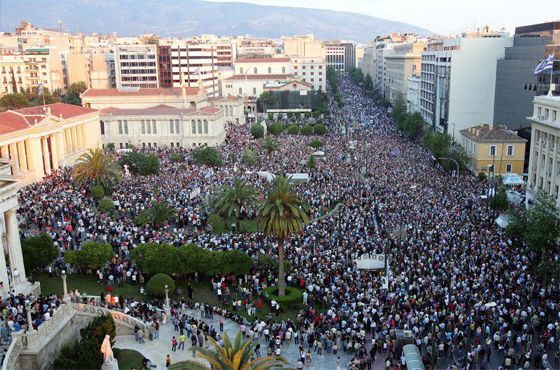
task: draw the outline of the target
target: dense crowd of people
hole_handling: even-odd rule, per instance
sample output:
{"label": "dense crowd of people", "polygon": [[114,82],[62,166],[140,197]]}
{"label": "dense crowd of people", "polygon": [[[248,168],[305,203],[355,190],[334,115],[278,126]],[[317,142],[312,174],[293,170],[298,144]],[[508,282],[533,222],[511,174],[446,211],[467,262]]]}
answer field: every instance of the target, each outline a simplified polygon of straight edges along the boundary
{"label": "dense crowd of people", "polygon": [[[162,164],[157,175],[135,176],[120,182],[110,197],[118,204],[115,215],[100,214],[86,187],[74,187],[69,168],[55,172],[43,181],[20,191],[20,211],[27,236],[46,231],[63,254],[88,239],[112,244],[117,257],[97,273],[99,281],[142,284],[144,276],[129,254],[134,247],[145,242],[167,242],[177,246],[193,243],[212,250],[238,249],[256,258],[262,254],[275,255],[276,241],[259,233],[214,235],[208,223],[207,200],[238,177],[255,188],[262,198],[271,186],[257,171],[268,171],[274,174],[310,172],[310,182],[296,185],[294,190],[312,206],[311,222],[285,245],[286,258],[292,266],[287,275],[288,284],[304,290],[304,307],[295,320],[256,320],[249,322],[234,313],[222,311],[246,327],[246,334],[261,338],[270,353],[281,353],[281,348],[293,343],[301,353],[297,368],[310,367],[314,356],[332,355],[335,360],[341,351],[352,355],[351,364],[341,364],[351,369],[370,369],[375,362],[389,369],[403,368],[402,344],[410,340],[419,347],[427,365],[436,362],[468,369],[558,368],[559,312],[560,291],[556,279],[546,286],[529,268],[530,259],[526,251],[514,249],[507,235],[493,224],[482,196],[485,184],[470,174],[461,174],[458,183],[443,170],[424,147],[401,136],[385,110],[375,106],[359,87],[342,78],[339,89],[345,101],[342,107],[331,100],[328,135],[320,137],[326,157],[318,159],[310,171],[305,162],[314,150],[308,146],[312,137],[280,135],[280,147],[270,155],[248,133],[247,127],[229,127],[226,143],[220,148],[225,165],[213,168],[192,163],[185,148],[154,148]],[[243,280],[214,276],[213,292],[233,291],[227,303],[240,300],[245,309],[258,309],[264,287],[275,283],[275,275],[254,269]],[[176,221],[159,229],[134,225],[133,218],[156,200],[164,200],[178,211]],[[198,332],[219,338],[219,330],[195,321],[193,317],[173,314],[172,325],[183,325],[191,344],[200,343]],[[388,276],[357,268],[356,259],[368,254],[385,254],[388,260]],[[162,321],[148,303],[136,303],[129,313],[153,323]],[[250,166],[241,160],[246,149],[254,149],[260,165]],[[73,271],[60,257],[51,268]],[[180,153],[186,160],[178,163],[171,160],[171,153]],[[175,304],[193,304],[193,296]],[[250,218],[256,210],[248,210]],[[329,213],[339,203],[336,212]]]}

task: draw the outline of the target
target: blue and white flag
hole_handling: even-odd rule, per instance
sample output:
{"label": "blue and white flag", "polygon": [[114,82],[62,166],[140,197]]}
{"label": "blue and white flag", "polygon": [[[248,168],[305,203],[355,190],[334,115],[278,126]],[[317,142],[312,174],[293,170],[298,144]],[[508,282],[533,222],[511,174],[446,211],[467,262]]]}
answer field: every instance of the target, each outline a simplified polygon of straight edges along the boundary
{"label": "blue and white flag", "polygon": [[43,95],[43,84],[40,82],[39,81],[38,88],[38,95]]}
{"label": "blue and white flag", "polygon": [[548,70],[550,70],[553,68],[554,58],[554,53],[552,52],[548,57],[543,60],[535,67],[534,72],[536,75]]}

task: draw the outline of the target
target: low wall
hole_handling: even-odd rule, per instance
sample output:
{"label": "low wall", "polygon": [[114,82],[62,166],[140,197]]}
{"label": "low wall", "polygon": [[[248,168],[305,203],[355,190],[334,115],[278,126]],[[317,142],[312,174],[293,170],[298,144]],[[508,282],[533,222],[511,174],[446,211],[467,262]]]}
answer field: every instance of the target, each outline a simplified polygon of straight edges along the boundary
{"label": "low wall", "polygon": [[146,325],[142,321],[120,312],[93,305],[69,302],[61,305],[49,320],[40,325],[38,329],[25,333],[21,332],[13,334],[13,340],[9,348],[1,370],[44,370],[52,368],[55,360],[63,347],[80,340],[80,330],[89,324],[94,318],[103,314],[111,314],[115,322],[117,335],[130,335],[134,333],[134,328],[139,327],[146,331]]}

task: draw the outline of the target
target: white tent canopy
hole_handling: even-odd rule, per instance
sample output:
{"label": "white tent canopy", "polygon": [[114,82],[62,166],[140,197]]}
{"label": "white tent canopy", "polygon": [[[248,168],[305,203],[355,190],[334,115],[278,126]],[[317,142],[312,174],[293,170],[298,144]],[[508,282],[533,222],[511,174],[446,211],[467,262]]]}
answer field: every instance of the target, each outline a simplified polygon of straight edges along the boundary
{"label": "white tent canopy", "polygon": [[409,344],[404,346],[403,347],[403,351],[406,363],[407,370],[425,370],[425,369],[419,349],[416,345]]}
{"label": "white tent canopy", "polygon": [[258,171],[257,174],[261,177],[265,178],[266,180],[270,182],[274,180],[275,176],[275,175],[270,172],[266,171]]}
{"label": "white tent canopy", "polygon": [[510,173],[503,176],[502,181],[503,184],[512,186],[519,185],[523,185],[526,183],[520,175],[514,173]]}
{"label": "white tent canopy", "polygon": [[286,176],[291,182],[298,181],[308,182],[310,178],[309,179],[309,174],[305,173],[291,173],[286,174]]}
{"label": "white tent canopy", "polygon": [[325,152],[321,151],[316,151],[311,155],[316,156],[324,156],[325,154]]}

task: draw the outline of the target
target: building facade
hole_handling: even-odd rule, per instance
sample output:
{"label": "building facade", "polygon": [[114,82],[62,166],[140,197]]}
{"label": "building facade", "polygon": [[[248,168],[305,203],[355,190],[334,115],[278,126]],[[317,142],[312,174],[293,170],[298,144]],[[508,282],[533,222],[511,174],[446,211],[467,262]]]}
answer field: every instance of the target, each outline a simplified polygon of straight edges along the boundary
{"label": "building facade", "polygon": [[512,45],[512,39],[506,34],[486,29],[480,32],[464,33],[458,38],[440,40],[431,42],[426,51],[422,54],[421,79],[421,100],[420,109],[425,121],[439,132],[448,133],[455,138],[459,138],[459,131],[482,122],[493,122],[493,118],[497,60],[504,57],[504,48]]}
{"label": "building facade", "polygon": [[305,83],[310,84],[314,90],[321,91],[326,91],[326,65],[322,57],[291,57],[291,70],[294,76],[300,79]]}
{"label": "building facade", "polygon": [[531,123],[531,139],[529,159],[529,170],[527,200],[530,205],[534,201],[535,196],[538,191],[542,191],[551,196],[555,199],[557,205],[560,207],[560,96],[538,96],[534,98],[533,109],[532,116],[528,117]]}
{"label": "building facade", "polygon": [[197,87],[200,80],[209,97],[219,97],[219,91],[218,56],[216,46],[204,44],[190,44],[186,42],[175,42],[171,47],[171,54],[173,81],[173,87],[180,87],[184,83],[189,87]]}
{"label": "building facade", "polygon": [[[560,55],[560,22],[550,22],[520,27],[517,27],[513,39],[513,45],[505,48],[504,58],[497,61],[494,113],[493,123],[506,125],[511,129],[517,129],[528,128],[530,125],[526,118],[531,114],[533,107],[533,100],[536,95],[548,92],[549,73],[544,73],[540,76],[533,75],[533,71],[536,65],[553,51],[556,51],[556,56]],[[555,70],[560,70],[560,62],[556,61]],[[556,91],[560,94],[560,84]]]}
{"label": "building facade", "polygon": [[460,131],[460,137],[459,141],[465,150],[470,159],[469,166],[470,170],[476,173],[482,173],[496,175],[503,175],[511,173],[522,174],[524,166],[526,140],[518,136],[516,132],[511,131],[506,128],[488,124],[484,124],[464,129]]}
{"label": "building facade", "polygon": [[99,111],[63,103],[55,103],[50,105],[27,108],[0,113],[0,152],[1,158],[12,160],[12,175],[19,177],[24,185],[41,180],[46,175],[50,174],[52,170],[60,167],[73,165],[81,154],[90,149],[100,147],[101,143],[99,128]]}
{"label": "building facade", "polygon": [[331,68],[338,72],[342,72],[346,70],[346,49],[344,45],[336,41],[331,42],[324,42],[325,62],[327,68]]}
{"label": "building facade", "polygon": [[137,87],[156,88],[159,86],[159,79],[157,53],[157,45],[119,45],[115,47],[115,61],[116,83],[117,88]]}
{"label": "building facade", "polygon": [[419,42],[396,45],[391,52],[385,55],[386,70],[385,71],[385,95],[392,104],[396,103],[397,99],[402,98],[406,103],[406,97],[408,90],[408,79],[413,76],[420,73],[421,61],[421,56],[426,44]]}
{"label": "building facade", "polygon": [[414,75],[408,78],[406,99],[407,107],[407,112],[412,113],[420,112],[420,77]]}
{"label": "building facade", "polygon": [[26,76],[27,76],[23,54],[16,52],[8,52],[0,54],[0,93],[1,95],[5,94],[18,93],[24,92],[28,86]]}

